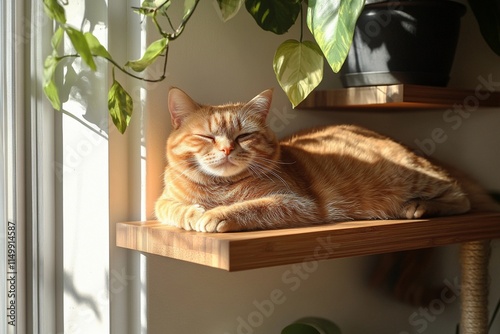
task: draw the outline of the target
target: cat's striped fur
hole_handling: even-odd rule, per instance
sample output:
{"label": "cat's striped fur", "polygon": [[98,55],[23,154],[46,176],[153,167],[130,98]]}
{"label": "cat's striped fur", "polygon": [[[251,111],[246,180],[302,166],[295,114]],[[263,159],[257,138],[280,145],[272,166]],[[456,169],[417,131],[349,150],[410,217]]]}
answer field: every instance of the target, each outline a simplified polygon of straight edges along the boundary
{"label": "cat's striped fur", "polygon": [[415,218],[426,216],[460,214],[470,210],[470,202],[458,182],[444,170],[385,136],[356,126],[330,126],[303,132],[279,141],[266,124],[272,98],[272,90],[266,90],[247,103],[239,103],[216,106],[198,104],[180,89],[172,88],[169,93],[169,110],[171,114],[173,129],[167,142],[167,165],[164,178],[165,185],[163,193],[156,203],[156,216],[163,223],[189,230],[208,232],[221,232],[294,227],[348,220]]}

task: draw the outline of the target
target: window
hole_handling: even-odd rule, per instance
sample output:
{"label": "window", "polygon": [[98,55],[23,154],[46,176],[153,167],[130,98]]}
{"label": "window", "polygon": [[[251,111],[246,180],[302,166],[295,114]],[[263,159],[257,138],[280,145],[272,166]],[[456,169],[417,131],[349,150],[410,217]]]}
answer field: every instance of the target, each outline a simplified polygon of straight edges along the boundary
{"label": "window", "polygon": [[[125,137],[108,128],[106,89],[108,84],[107,63],[99,63],[101,70],[98,74],[89,72],[76,61],[64,63],[57,74],[59,83],[73,82],[62,86],[63,107],[61,112],[53,111],[42,90],[44,58],[51,52],[52,23],[44,14],[42,0],[9,0],[0,2],[0,63],[4,74],[0,79],[0,101],[3,107],[0,116],[0,216],[2,220],[0,269],[3,275],[16,273],[12,280],[1,280],[0,295],[2,305],[14,305],[15,311],[0,314],[0,333],[140,333],[145,330],[144,301],[139,297],[144,285],[144,261],[139,254],[131,254],[114,246],[114,223],[121,220],[140,219],[142,194],[131,196],[130,186],[141,190],[141,183],[129,180],[142,180],[143,168],[140,163],[141,151],[141,131],[132,131]],[[121,0],[102,0],[97,3],[93,1],[69,1],[70,24],[80,25],[84,12],[90,29],[97,29],[103,45],[118,38],[127,27],[125,7]],[[109,48],[127,53],[127,44],[122,42],[110,43]],[[132,159],[138,162],[139,168],[128,168]],[[131,199],[138,203],[138,209],[130,210]],[[140,39],[129,38],[128,43],[140,44]],[[9,257],[9,247],[16,257]]]}

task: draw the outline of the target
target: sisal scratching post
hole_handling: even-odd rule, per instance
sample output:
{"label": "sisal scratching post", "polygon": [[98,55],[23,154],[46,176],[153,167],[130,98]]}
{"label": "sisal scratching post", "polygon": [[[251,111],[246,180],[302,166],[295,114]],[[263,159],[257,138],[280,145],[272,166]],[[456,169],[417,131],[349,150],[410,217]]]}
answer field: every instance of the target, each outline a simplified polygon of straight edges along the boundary
{"label": "sisal scratching post", "polygon": [[488,331],[488,286],[489,282],[488,267],[490,252],[490,245],[489,241],[474,241],[461,244],[460,254],[462,270],[461,301],[461,309],[460,334],[486,334]]}

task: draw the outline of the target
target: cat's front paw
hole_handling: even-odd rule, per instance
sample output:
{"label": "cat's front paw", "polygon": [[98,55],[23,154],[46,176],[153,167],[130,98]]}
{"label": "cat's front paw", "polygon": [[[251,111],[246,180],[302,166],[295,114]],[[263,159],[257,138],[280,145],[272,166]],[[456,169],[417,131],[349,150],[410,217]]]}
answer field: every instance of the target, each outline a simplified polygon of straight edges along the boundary
{"label": "cat's front paw", "polygon": [[240,231],[241,227],[230,217],[226,214],[225,214],[223,209],[216,208],[207,211],[203,214],[197,222],[194,230],[201,232],[221,232]]}
{"label": "cat's front paw", "polygon": [[202,206],[198,204],[194,204],[194,205],[189,206],[185,213],[183,223],[180,227],[186,230],[196,230],[196,225],[201,216],[205,213],[205,208]]}

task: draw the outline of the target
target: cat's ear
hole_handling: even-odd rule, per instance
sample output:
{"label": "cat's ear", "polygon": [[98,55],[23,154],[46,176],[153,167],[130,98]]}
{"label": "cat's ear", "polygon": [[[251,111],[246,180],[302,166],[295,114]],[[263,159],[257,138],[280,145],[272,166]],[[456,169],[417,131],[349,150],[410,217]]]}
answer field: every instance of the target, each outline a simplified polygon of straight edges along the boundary
{"label": "cat's ear", "polygon": [[244,106],[243,110],[254,113],[257,113],[265,120],[270,110],[271,103],[272,101],[273,89],[267,89],[259,94],[251,100]]}
{"label": "cat's ear", "polygon": [[175,129],[179,128],[185,118],[192,112],[200,108],[200,105],[192,99],[184,92],[178,88],[173,87],[169,90],[168,97],[168,107],[171,117],[171,121],[174,128]]}

